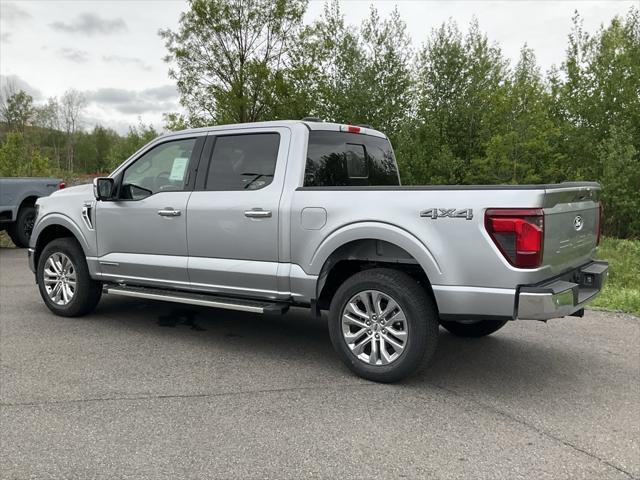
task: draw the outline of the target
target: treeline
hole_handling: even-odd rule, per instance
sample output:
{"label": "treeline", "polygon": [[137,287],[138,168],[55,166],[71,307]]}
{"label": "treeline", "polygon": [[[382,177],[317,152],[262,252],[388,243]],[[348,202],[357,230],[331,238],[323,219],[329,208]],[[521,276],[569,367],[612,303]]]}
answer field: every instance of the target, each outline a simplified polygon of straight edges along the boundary
{"label": "treeline", "polygon": [[[640,237],[640,64],[640,13],[635,8],[594,32],[586,32],[577,12],[565,47],[565,61],[542,73],[533,51],[524,44],[517,62],[508,62],[498,45],[490,40],[475,21],[464,30],[451,20],[426,34],[422,45],[413,45],[398,11],[382,19],[374,8],[360,26],[347,25],[336,1],[326,4],[323,15],[310,25],[302,24],[307,0],[191,0],[176,29],[160,31],[168,52],[165,60],[179,91],[183,113],[168,113],[165,118],[168,129],[217,124],[315,116],[330,121],[367,124],[386,132],[392,140],[405,184],[539,183],[572,180],[595,180],[603,183],[607,234],[623,237]],[[77,132],[72,169],[100,170],[126,157],[124,145],[137,146],[98,126],[92,133]],[[129,136],[140,141],[150,130],[135,128]],[[49,164],[70,167],[64,156],[61,163],[48,153]],[[99,139],[112,138],[107,150],[98,147]],[[87,135],[86,152],[82,152],[82,135]],[[66,129],[52,129],[62,135]]]}
{"label": "treeline", "polygon": [[17,90],[9,83],[3,92],[0,104],[0,139],[0,176],[44,176],[53,175],[62,176],[68,179],[83,173],[105,173],[114,168],[143,145],[159,135],[153,127],[142,124],[130,127],[126,135],[120,135],[112,129],[97,125],[91,131],[81,128],[86,101],[83,95],[75,90],[68,90],[60,99],[50,98],[42,105],[34,104],[33,98],[24,91]]}

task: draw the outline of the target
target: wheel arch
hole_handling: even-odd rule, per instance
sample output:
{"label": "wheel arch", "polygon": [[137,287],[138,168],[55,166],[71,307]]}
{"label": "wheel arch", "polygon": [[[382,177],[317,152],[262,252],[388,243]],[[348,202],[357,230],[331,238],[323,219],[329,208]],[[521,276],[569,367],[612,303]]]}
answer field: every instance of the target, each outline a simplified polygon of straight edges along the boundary
{"label": "wheel arch", "polygon": [[77,241],[85,255],[89,247],[86,239],[79,227],[69,218],[59,214],[53,214],[44,218],[38,222],[31,239],[35,238],[34,251],[34,263],[37,267],[41,252],[47,244],[56,239],[61,238],[72,238]]}
{"label": "wheel arch", "polygon": [[34,193],[29,193],[22,199],[17,208],[17,212],[19,212],[21,208],[25,207],[26,206],[35,206],[37,200],[40,196]]}
{"label": "wheel arch", "polygon": [[369,268],[382,267],[402,270],[410,274],[422,284],[436,302],[431,285],[442,273],[434,257],[425,245],[410,233],[393,225],[374,222],[362,222],[362,223],[348,226],[330,235],[316,251],[311,262],[311,268],[316,267],[318,278],[316,285],[316,296],[318,309],[327,309],[335,292],[341,283],[356,272]]}

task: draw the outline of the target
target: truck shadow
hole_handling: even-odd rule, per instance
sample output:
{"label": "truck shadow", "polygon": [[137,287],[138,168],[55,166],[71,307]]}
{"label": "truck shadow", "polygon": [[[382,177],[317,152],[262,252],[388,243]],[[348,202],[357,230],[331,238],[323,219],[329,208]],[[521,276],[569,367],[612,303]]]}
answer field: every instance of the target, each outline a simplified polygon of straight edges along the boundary
{"label": "truck shadow", "polygon": [[[217,355],[250,353],[252,357],[275,362],[290,361],[304,369],[321,366],[325,373],[335,371],[336,377],[350,374],[335,355],[329,339],[325,316],[315,320],[305,309],[292,309],[283,316],[269,316],[132,299],[104,298],[96,313],[102,322],[113,323],[113,327],[149,330],[162,336],[170,336],[180,340],[203,342]],[[524,392],[556,387],[594,367],[593,362],[602,361],[596,356],[587,356],[584,352],[568,351],[549,345],[544,338],[553,333],[540,328],[537,334],[523,336],[521,329],[508,325],[494,335],[479,339],[465,339],[456,337],[441,329],[438,349],[431,361],[416,375],[399,385],[418,389],[431,384],[444,388],[464,385],[465,390],[501,389]]]}

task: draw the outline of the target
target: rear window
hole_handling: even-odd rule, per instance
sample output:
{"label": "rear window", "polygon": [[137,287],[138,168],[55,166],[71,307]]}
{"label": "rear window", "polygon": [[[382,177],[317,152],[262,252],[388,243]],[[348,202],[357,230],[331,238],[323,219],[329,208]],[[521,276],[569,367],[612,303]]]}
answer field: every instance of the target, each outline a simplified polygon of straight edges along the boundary
{"label": "rear window", "polygon": [[387,139],[367,135],[330,131],[310,131],[309,136],[304,186],[395,186],[399,185],[398,171],[390,143]]}

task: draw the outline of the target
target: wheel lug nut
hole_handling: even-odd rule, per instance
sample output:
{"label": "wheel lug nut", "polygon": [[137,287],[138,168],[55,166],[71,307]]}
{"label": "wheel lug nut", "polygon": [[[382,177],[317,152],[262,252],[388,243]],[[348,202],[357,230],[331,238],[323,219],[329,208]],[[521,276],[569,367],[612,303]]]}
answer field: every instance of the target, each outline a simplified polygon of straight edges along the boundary
{"label": "wheel lug nut", "polygon": [[384,334],[388,333],[386,331],[386,329],[382,329],[382,333]]}
{"label": "wheel lug nut", "polygon": [[370,335],[371,335],[371,330],[367,330],[367,334]]}
{"label": "wheel lug nut", "polygon": [[376,333],[375,336],[376,339],[379,338],[379,334]]}
{"label": "wheel lug nut", "polygon": [[369,320],[367,320],[366,323],[366,325],[371,325],[371,321]]}

